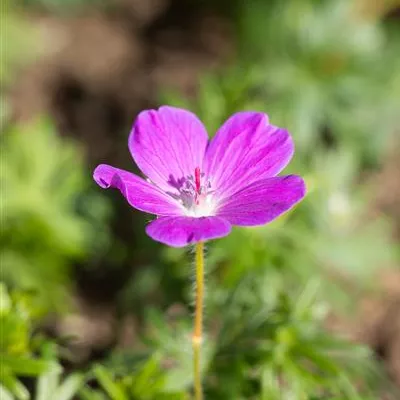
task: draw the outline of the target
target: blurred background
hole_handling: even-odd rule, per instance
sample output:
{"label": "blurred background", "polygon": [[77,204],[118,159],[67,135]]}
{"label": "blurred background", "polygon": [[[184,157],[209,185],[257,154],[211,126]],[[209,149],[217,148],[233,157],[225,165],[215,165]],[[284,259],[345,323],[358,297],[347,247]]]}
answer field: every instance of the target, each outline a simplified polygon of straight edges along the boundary
{"label": "blurred background", "polygon": [[0,396],[2,400],[161,400],[191,399],[192,250],[172,249],[155,243],[145,236],[144,227],[151,217],[131,209],[117,191],[102,191],[91,179],[95,165],[106,163],[137,172],[126,146],[130,127],[139,111],[167,104],[189,108],[202,118],[211,135],[231,113],[246,109],[267,112],[273,124],[289,128],[298,149],[288,171],[305,176],[309,190],[307,198],[289,213],[263,228],[236,228],[230,236],[207,245],[207,294],[204,368],[206,400],[346,400],[399,399],[400,377],[400,1],[392,0],[1,0],[1,114],[1,171]]}

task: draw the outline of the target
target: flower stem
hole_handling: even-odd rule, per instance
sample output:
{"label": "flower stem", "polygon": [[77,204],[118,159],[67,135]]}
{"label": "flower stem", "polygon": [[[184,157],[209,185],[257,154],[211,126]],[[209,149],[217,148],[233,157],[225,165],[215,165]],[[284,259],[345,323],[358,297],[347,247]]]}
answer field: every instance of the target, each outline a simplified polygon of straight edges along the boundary
{"label": "flower stem", "polygon": [[199,241],[196,245],[195,261],[196,269],[196,288],[195,311],[195,315],[194,330],[192,338],[193,352],[193,362],[194,384],[194,388],[195,400],[203,400],[200,365],[201,359],[201,349],[203,337],[202,336],[203,305],[204,291],[204,243]]}

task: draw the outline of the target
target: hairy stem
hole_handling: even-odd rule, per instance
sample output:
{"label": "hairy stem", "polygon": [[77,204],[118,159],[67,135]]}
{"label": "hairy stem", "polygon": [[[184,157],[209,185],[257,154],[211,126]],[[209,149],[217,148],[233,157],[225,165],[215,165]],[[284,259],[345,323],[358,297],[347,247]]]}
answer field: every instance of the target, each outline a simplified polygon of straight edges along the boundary
{"label": "hairy stem", "polygon": [[202,338],[203,310],[204,288],[204,242],[200,242],[196,244],[195,262],[196,270],[196,287],[195,310],[195,315],[194,330],[192,338],[193,350],[193,364],[195,400],[203,400],[201,378],[200,364],[201,360],[201,349],[203,337]]}

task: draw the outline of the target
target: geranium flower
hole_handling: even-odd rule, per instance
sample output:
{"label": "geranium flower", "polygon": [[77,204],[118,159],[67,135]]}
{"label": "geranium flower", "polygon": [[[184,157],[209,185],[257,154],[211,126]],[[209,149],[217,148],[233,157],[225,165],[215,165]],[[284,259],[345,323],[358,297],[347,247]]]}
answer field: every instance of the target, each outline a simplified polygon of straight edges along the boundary
{"label": "geranium flower", "polygon": [[298,175],[277,176],[290,160],[294,152],[293,140],[288,132],[269,123],[268,116],[258,112],[240,112],[233,115],[226,121],[210,142],[205,127],[192,112],[164,105],[157,110],[147,110],[140,113],[135,122],[129,138],[129,148],[134,160],[147,179],[108,165],[99,165],[94,172],[94,179],[103,188],[118,188],[130,205],[136,209],[158,216],[146,226],[146,233],[155,240],[177,248],[200,241],[223,237],[229,234],[233,225],[244,226],[264,225],[289,209],[303,198],[306,191],[304,181]]}

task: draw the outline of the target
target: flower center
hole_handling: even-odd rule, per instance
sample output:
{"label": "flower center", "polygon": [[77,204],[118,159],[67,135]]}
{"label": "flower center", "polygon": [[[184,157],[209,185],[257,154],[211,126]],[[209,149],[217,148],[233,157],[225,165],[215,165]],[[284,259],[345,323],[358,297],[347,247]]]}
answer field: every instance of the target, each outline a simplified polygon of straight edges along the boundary
{"label": "flower center", "polygon": [[213,215],[215,208],[215,203],[213,200],[210,181],[205,179],[205,174],[201,172],[200,167],[195,167],[194,174],[185,178],[183,184],[179,190],[179,195],[176,196],[177,198],[183,206],[187,216],[198,217],[209,216]]}

